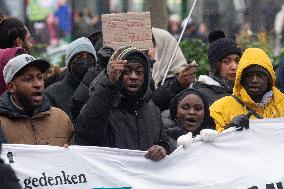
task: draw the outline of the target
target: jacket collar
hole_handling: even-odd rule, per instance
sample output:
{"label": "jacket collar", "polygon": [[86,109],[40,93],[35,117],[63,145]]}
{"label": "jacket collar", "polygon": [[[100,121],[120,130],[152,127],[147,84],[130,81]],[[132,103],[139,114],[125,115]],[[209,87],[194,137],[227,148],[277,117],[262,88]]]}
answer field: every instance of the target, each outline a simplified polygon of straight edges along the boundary
{"label": "jacket collar", "polygon": [[[41,106],[37,107],[32,114],[32,116],[30,116],[22,109],[18,106],[13,103],[11,96],[11,95],[9,92],[5,91],[0,98],[0,115],[5,116],[9,118],[34,118],[39,116],[40,115],[45,115],[45,113],[50,113],[49,111],[51,107],[50,103],[46,97],[44,96]],[[43,114],[41,113],[46,112]]]}
{"label": "jacket collar", "polygon": [[217,81],[206,75],[200,75],[198,81],[204,83],[208,85],[218,86],[221,87],[221,84]]}
{"label": "jacket collar", "polygon": [[65,75],[65,76],[63,80],[64,83],[69,83],[67,84],[73,87],[73,88],[77,88],[80,83],[80,81],[75,80],[71,74],[69,70],[68,70]]}

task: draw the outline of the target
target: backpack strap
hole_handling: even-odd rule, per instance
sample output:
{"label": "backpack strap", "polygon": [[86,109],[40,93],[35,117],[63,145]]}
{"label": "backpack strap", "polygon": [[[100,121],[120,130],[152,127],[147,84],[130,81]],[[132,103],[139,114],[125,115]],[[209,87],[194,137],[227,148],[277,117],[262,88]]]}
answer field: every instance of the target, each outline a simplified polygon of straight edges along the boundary
{"label": "backpack strap", "polygon": [[251,115],[253,115],[257,118],[259,119],[263,119],[263,117],[258,114],[253,110],[245,105],[245,104],[241,99],[234,95],[231,95],[235,100],[249,111],[250,111],[254,114]]}

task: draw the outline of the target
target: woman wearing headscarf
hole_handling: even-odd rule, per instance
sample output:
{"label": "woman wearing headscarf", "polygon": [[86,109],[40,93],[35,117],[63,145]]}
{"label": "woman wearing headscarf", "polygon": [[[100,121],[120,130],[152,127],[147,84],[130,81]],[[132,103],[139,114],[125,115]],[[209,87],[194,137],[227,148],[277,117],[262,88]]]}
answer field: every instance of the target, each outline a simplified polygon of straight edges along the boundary
{"label": "woman wearing headscarf", "polygon": [[[152,28],[153,40],[153,48],[155,53],[149,57],[155,60],[155,62],[153,65],[152,72],[152,76],[155,83],[155,87],[157,88],[161,83],[165,74],[172,55],[176,47],[177,43],[176,39],[168,32],[165,30],[157,28]],[[180,48],[178,48],[166,77],[166,80],[169,81],[177,76],[175,75],[179,73],[187,66],[187,62]]]}
{"label": "woman wearing headscarf", "polygon": [[206,99],[202,93],[197,90],[193,89],[186,89],[173,98],[170,104],[170,120],[163,120],[166,128],[166,134],[170,137],[172,146],[176,146],[176,142],[179,137],[188,133],[191,132],[193,137],[200,134],[201,129],[215,129],[215,125],[214,121],[210,116],[209,111],[209,107],[207,103]]}

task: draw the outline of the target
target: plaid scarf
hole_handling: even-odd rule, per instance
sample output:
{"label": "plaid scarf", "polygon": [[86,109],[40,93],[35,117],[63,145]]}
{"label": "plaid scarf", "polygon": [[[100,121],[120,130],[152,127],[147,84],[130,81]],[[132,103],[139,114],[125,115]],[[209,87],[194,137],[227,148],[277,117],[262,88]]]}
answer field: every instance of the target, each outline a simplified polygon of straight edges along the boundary
{"label": "plaid scarf", "polygon": [[215,74],[211,72],[209,72],[209,77],[210,77],[215,80],[219,82],[222,87],[224,87],[224,88],[229,90],[232,91],[234,86],[234,81],[230,81],[223,78],[219,76],[218,76]]}

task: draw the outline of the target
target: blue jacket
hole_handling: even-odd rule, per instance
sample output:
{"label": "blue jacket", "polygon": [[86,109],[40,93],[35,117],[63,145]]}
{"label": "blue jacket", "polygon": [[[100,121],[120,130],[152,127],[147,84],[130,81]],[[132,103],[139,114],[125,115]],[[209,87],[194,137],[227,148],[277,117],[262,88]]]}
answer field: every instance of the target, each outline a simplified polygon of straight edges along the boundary
{"label": "blue jacket", "polygon": [[284,57],[280,59],[279,65],[276,71],[276,84],[278,89],[283,93],[284,93]]}

